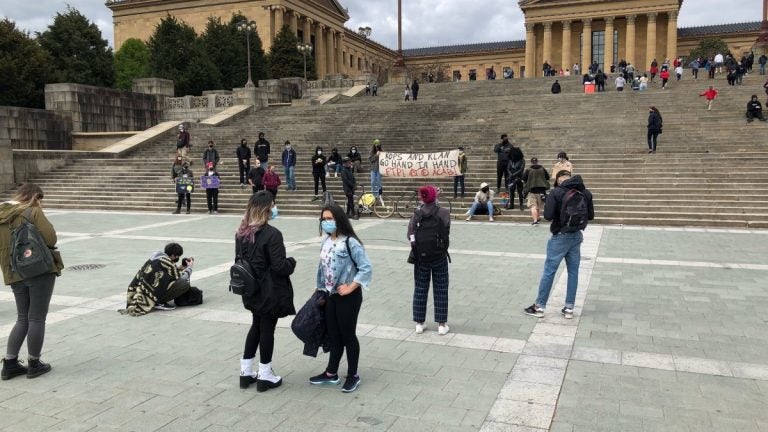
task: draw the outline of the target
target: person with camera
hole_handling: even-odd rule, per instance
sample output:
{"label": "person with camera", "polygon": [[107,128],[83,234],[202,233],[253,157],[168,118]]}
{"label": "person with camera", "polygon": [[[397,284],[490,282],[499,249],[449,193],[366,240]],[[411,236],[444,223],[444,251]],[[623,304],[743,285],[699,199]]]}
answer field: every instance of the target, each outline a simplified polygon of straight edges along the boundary
{"label": "person with camera", "polygon": [[[282,378],[274,374],[272,367],[272,359],[274,348],[274,335],[278,318],[296,314],[293,301],[293,290],[290,278],[294,271],[296,264],[295,258],[287,257],[282,234],[279,230],[269,224],[269,220],[276,218],[278,213],[273,196],[269,191],[260,191],[251,196],[235,236],[236,254],[246,260],[255,271],[270,275],[264,279],[272,282],[270,287],[261,286],[260,295],[242,297],[243,306],[252,313],[252,324],[246,337],[243,356],[240,362],[240,388],[246,389],[255,382],[259,393],[278,387],[282,384]],[[254,361],[257,349],[260,355],[258,371],[254,371]]]}
{"label": "person with camera", "polygon": [[[21,186],[10,201],[0,203],[0,261],[5,285],[10,285],[13,292],[17,310],[17,319],[8,337],[5,357],[2,361],[1,379],[6,380],[22,375],[34,378],[50,371],[52,366],[40,360],[45,334],[45,323],[56,278],[60,276],[63,265],[58,251],[52,251],[52,264],[38,269],[42,274],[24,277],[12,270],[12,252],[10,248],[14,230],[21,226],[25,220],[37,229],[39,236],[48,248],[54,249],[57,241],[57,235],[53,226],[46,217],[42,209],[43,190],[35,184],[28,183]],[[28,358],[28,366],[23,365],[18,356],[25,338],[27,342]]]}
{"label": "person with camera", "polygon": [[[126,308],[119,313],[135,316],[145,315],[154,309],[168,311],[176,308],[172,301],[186,294],[191,289],[190,280],[194,263],[194,258],[181,259],[183,252],[182,246],[177,243],[168,243],[163,250],[154,252],[138,271],[128,287]],[[181,261],[181,265],[176,265]]]}
{"label": "person with camera", "polygon": [[540,165],[538,159],[535,157],[531,159],[531,166],[524,173],[522,179],[525,183],[524,194],[527,195],[527,204],[530,210],[533,221],[531,225],[538,226],[544,211],[544,197],[550,186],[549,182],[550,176],[544,167]]}

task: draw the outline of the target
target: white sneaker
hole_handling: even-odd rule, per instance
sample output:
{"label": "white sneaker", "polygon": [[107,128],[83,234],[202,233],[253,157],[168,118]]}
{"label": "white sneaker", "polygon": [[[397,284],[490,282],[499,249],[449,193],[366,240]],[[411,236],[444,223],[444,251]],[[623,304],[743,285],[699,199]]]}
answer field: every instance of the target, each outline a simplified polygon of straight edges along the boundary
{"label": "white sneaker", "polygon": [[494,218],[492,217],[490,217],[489,220],[489,222],[494,222]]}
{"label": "white sneaker", "polygon": [[416,328],[415,330],[416,334],[422,334],[427,327],[423,324],[419,323],[416,324]]}
{"label": "white sneaker", "polygon": [[438,332],[439,335],[445,335],[449,333],[450,329],[448,325],[447,324],[445,325],[439,325]]}
{"label": "white sneaker", "polygon": [[471,221],[471,215],[470,217],[468,217],[464,220],[467,221]]}

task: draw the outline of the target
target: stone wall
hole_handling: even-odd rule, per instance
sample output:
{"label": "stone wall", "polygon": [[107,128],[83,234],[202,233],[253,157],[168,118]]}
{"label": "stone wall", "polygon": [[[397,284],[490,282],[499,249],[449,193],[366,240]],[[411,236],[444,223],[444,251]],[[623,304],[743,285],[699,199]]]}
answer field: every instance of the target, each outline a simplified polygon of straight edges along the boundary
{"label": "stone wall", "polygon": [[162,117],[164,121],[179,120],[195,122],[208,118],[234,105],[235,98],[231,91],[223,94],[207,92],[202,96],[166,97]]}
{"label": "stone wall", "polygon": [[301,88],[290,78],[288,79],[280,79],[260,80],[258,83],[260,90],[266,91],[269,104],[270,103],[291,103],[292,100],[301,98]]}
{"label": "stone wall", "polygon": [[[93,152],[85,152],[69,150],[64,151],[54,150],[13,150],[13,183],[20,184],[40,176],[39,174],[48,172],[62,167],[74,160],[87,158],[90,159],[102,159],[117,158],[117,153]],[[14,186],[12,183],[11,187],[5,187],[4,190],[10,189]]]}
{"label": "stone wall", "polygon": [[135,131],[147,129],[159,123],[162,116],[158,108],[156,96],[149,94],[145,94],[78,84],[62,83],[58,84],[46,84],[45,91],[46,110],[52,111],[66,115],[72,119],[72,132],[102,132]]}
{"label": "stone wall", "polygon": [[0,141],[8,140],[11,149],[30,149],[34,150],[45,149],[51,149],[68,150],[72,148],[70,134],[72,130],[71,122],[68,116],[40,109],[32,109],[16,107],[2,106],[0,110]]}
{"label": "stone wall", "polygon": [[8,190],[13,188],[14,184],[13,157],[11,144],[9,139],[0,137],[0,192]]}

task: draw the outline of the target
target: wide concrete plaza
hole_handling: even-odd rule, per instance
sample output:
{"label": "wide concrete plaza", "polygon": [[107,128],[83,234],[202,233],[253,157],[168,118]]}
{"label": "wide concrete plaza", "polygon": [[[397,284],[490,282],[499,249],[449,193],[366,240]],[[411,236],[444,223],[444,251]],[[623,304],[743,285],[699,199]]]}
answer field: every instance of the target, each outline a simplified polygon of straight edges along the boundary
{"label": "wide concrete plaza", "polygon": [[[561,432],[566,431],[768,431],[768,262],[768,231],[590,226],[585,233],[575,320],[560,317],[566,276],[562,265],[545,318],[539,320],[521,313],[535,298],[549,232],[547,226],[454,222],[451,239],[450,334],[438,337],[434,322],[423,335],[415,335],[411,319],[412,267],[407,263],[406,220],[362,219],[354,223],[373,262],[374,281],[365,295],[359,322],[362,386],[353,394],[343,394],[338,387],[313,387],[306,380],[323,369],[328,357],[307,358],[285,319],[277,329],[274,368],[284,379],[283,387],[264,393],[238,389],[239,360],[250,319],[238,297],[227,292],[228,270],[233,258],[233,233],[240,218],[225,216],[50,211],[66,266],[103,265],[91,270],[67,269],[57,281],[48,322],[43,358],[54,366],[52,373],[30,381],[22,377],[0,383],[0,430],[120,431],[344,431],[348,430]],[[184,245],[185,255],[197,258],[192,283],[205,291],[205,305],[135,318],[118,314],[128,283],[149,254],[173,240]],[[288,254],[298,261],[293,280],[297,309],[311,295],[319,253],[317,219],[280,217],[272,223],[284,233]],[[0,347],[3,351],[16,314],[12,293],[7,286],[0,291]]]}

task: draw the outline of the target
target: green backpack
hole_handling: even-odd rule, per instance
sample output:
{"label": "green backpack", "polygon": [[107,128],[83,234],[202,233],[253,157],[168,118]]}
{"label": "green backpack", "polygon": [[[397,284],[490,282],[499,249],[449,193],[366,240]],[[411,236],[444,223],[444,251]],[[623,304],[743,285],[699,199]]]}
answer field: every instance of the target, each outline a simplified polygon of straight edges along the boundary
{"label": "green backpack", "polygon": [[12,230],[10,246],[10,264],[12,272],[16,274],[24,280],[51,272],[54,262],[53,256],[50,249],[46,244],[40,232],[30,219],[32,208],[27,208],[23,214],[23,221],[19,226]]}

